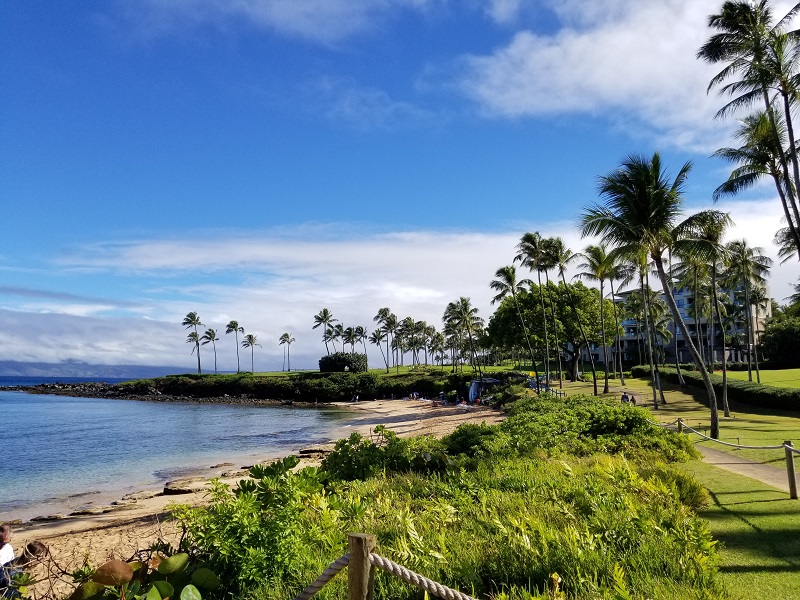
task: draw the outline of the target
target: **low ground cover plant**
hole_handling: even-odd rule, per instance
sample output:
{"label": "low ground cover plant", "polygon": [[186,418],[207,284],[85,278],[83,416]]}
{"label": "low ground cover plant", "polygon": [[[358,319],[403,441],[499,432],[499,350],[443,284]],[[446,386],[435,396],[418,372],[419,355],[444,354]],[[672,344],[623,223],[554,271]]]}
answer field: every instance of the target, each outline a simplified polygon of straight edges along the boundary
{"label": "low ground cover plant", "polygon": [[[208,508],[180,508],[175,514],[186,529],[182,550],[219,573],[227,595],[264,600],[293,597],[346,550],[347,533],[361,531],[377,534],[379,553],[433,579],[481,598],[552,598],[556,592],[579,598],[628,598],[717,597],[722,593],[717,582],[715,541],[694,511],[707,500],[703,489],[668,463],[694,455],[685,438],[650,424],[643,410],[581,395],[565,401],[551,398],[521,400],[513,404],[509,418],[500,426],[464,425],[445,438],[400,438],[382,428],[369,437],[354,435],[340,442],[320,467],[294,471],[295,458],[251,468],[250,477],[232,489],[217,482]],[[377,575],[376,599],[417,599],[421,592],[381,572]],[[316,597],[324,599],[346,598],[346,577],[339,576]]]}

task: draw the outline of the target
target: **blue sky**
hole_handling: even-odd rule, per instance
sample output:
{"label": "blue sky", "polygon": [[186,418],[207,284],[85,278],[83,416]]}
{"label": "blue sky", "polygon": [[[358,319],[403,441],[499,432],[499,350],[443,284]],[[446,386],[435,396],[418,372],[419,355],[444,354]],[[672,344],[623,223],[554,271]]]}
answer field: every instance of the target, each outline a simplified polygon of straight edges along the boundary
{"label": "blue sky", "polygon": [[[180,320],[192,309],[217,330],[233,318],[259,337],[256,369],[281,368],[280,334],[289,330],[296,338],[293,366],[311,368],[324,349],[311,325],[313,314],[328,306],[345,325],[370,325],[379,307],[439,325],[446,302],[469,295],[487,320],[491,313],[489,282],[497,268],[511,262],[516,242],[525,230],[563,236],[576,252],[585,245],[574,229],[581,208],[596,200],[596,177],[613,169],[626,154],[659,152],[674,172],[688,159],[694,163],[686,197],[689,208],[709,208],[711,192],[726,176],[726,165],[707,157],[727,141],[732,123],[712,120],[721,100],[704,92],[714,69],[693,58],[708,33],[704,21],[722,2],[585,0],[141,0],[90,2],[5,0],[0,6],[0,191],[6,225],[0,247],[0,359],[193,365]],[[774,192],[766,185],[722,206],[738,223],[732,235],[776,253],[770,242],[781,213]],[[787,296],[800,271],[794,263],[774,269],[771,286],[777,299]],[[232,340],[221,336],[220,369],[235,368]]]}

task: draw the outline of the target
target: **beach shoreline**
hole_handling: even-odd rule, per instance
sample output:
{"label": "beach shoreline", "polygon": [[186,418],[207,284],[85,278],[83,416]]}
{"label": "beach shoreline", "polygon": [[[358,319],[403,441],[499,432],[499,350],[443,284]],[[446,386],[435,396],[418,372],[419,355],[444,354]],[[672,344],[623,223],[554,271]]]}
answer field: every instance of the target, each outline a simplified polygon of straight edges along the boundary
{"label": "beach shoreline", "polygon": [[[246,465],[216,465],[222,472],[198,476],[175,482],[175,488],[184,492],[172,495],[152,494],[147,491],[130,494],[110,511],[97,514],[75,515],[52,521],[30,522],[14,525],[14,546],[20,549],[33,540],[40,540],[50,548],[51,559],[64,569],[66,565],[75,567],[86,558],[94,565],[114,558],[129,559],[139,550],[145,548],[158,539],[176,539],[175,525],[169,522],[169,505],[174,504],[202,505],[207,499],[208,480],[218,474],[224,483],[234,485],[241,479],[247,476]],[[382,425],[403,437],[415,435],[445,435],[463,423],[500,423],[505,413],[486,407],[435,406],[431,401],[407,400],[375,400],[337,405],[353,413],[353,419],[332,431],[331,441],[299,449],[296,453],[306,465],[318,464],[326,452],[333,448],[335,441],[355,431],[368,436],[377,425]],[[270,456],[265,451],[262,462],[267,462],[293,453],[282,451],[280,456]]]}

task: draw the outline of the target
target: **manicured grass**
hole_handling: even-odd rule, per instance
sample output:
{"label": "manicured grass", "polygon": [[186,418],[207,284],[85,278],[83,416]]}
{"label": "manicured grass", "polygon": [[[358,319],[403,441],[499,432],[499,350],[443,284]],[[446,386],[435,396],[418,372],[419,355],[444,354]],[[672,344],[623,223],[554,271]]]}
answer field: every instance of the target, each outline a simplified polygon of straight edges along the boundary
{"label": "manicured grass", "polygon": [[708,508],[700,511],[701,516],[708,520],[714,536],[720,543],[720,573],[730,599],[747,600],[757,598],[776,600],[800,598],[800,541],[797,524],[800,513],[800,501],[788,499],[785,494],[757,481],[725,471],[695,460],[683,467],[711,491],[712,502]]}
{"label": "manicured grass", "polygon": [[[761,383],[767,385],[778,387],[793,388],[800,388],[800,369],[786,369],[782,370],[760,370]],[[747,381],[748,377],[747,371],[729,371],[727,376],[732,378]],[[757,381],[755,370],[753,368],[752,375],[753,382]],[[722,374],[718,370],[715,374]]]}
{"label": "manicured grass", "polygon": [[[718,398],[720,421],[720,440],[729,443],[753,446],[780,445],[786,440],[792,440],[796,446],[800,446],[800,414],[795,412],[761,409],[750,406],[731,404],[731,417],[724,418],[720,398]],[[625,390],[635,395],[637,404],[649,408],[654,420],[663,423],[671,423],[680,418],[691,427],[708,435],[710,428],[710,410],[700,402],[705,399],[705,390],[697,388],[682,388],[669,384],[663,384],[667,405],[660,405],[658,410],[653,409],[651,388],[648,379],[626,378]],[[698,437],[694,436],[698,443],[780,468],[784,463],[784,450],[759,450],[735,449],[712,442],[700,442]],[[565,383],[565,390],[569,393],[592,393],[592,383]],[[622,389],[618,379],[610,382],[612,392],[608,396],[620,397]],[[598,381],[598,389],[602,392],[602,382]]]}

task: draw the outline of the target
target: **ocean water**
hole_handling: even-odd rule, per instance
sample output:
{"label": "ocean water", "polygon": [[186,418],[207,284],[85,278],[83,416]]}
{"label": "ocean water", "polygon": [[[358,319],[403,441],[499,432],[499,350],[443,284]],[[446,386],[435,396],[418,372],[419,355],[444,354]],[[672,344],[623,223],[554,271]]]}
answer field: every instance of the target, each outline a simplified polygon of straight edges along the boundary
{"label": "ocean water", "polygon": [[[191,475],[215,476],[225,469],[237,468],[271,457],[281,456],[309,445],[337,438],[353,415],[338,409],[295,406],[269,406],[263,407],[228,404],[165,403],[64,397],[0,391],[0,420],[3,425],[3,458],[0,462],[0,520],[29,519],[35,516],[105,504],[129,492],[160,487],[169,480]],[[223,462],[231,462],[233,466],[209,468]],[[3,381],[10,378],[0,378],[0,385],[14,385]]]}

